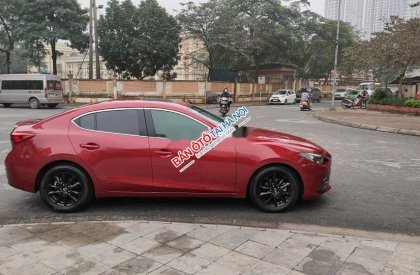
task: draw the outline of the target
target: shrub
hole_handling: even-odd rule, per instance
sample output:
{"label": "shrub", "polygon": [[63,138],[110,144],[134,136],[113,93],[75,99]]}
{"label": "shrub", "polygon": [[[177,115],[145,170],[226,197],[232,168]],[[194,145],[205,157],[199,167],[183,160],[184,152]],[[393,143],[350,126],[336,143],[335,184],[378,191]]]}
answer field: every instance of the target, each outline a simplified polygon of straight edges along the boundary
{"label": "shrub", "polygon": [[393,96],[391,90],[389,89],[380,88],[376,88],[374,92],[370,98],[373,102],[374,101],[378,102],[386,98],[391,97]]}
{"label": "shrub", "polygon": [[420,100],[412,99],[407,100],[404,104],[404,106],[418,108],[420,108]]}

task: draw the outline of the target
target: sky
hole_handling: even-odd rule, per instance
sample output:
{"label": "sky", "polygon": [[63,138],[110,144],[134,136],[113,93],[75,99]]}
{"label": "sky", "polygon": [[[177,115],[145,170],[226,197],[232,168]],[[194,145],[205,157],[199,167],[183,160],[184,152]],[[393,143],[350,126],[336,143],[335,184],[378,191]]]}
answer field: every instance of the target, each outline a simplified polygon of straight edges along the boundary
{"label": "sky", "polygon": [[[178,12],[175,11],[182,9],[180,3],[184,3],[190,1],[188,0],[157,0],[161,6],[165,8],[167,12],[173,15],[174,15]],[[310,10],[322,15],[324,14],[324,10],[325,0],[309,0],[310,4],[311,2]],[[88,7],[89,5],[89,0],[77,0],[81,3],[82,7]],[[106,6],[107,0],[96,0],[96,4],[98,5],[102,5]],[[204,0],[190,0],[197,3],[202,2],[204,2]],[[132,0],[133,3],[136,4],[140,3],[140,0]]]}

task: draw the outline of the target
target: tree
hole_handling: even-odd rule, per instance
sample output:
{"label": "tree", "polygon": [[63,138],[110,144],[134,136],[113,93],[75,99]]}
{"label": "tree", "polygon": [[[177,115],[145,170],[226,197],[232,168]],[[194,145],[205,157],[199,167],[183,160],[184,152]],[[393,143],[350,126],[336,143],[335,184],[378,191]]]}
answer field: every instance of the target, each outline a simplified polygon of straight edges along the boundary
{"label": "tree", "polygon": [[306,0],[292,2],[288,7],[283,6],[280,1],[272,0],[268,1],[262,0],[227,0],[230,4],[231,9],[236,13],[237,21],[241,30],[233,35],[242,47],[244,52],[252,59],[255,67],[255,82],[259,74],[260,65],[267,62],[274,62],[288,59],[286,54],[290,45],[291,32],[295,23],[295,19],[300,16],[300,4],[308,4]]}
{"label": "tree", "polygon": [[46,68],[46,64],[44,60],[45,56],[46,56],[47,52],[42,41],[38,40],[34,41],[30,41],[26,40],[28,41],[23,41],[22,44],[24,51],[22,55],[27,59],[29,65],[37,67],[39,73],[43,70],[42,69]]}
{"label": "tree", "polygon": [[16,36],[16,28],[19,23],[20,15],[20,10],[22,2],[17,0],[0,0],[0,53],[4,53],[6,56],[6,72],[10,74],[11,60],[11,55],[14,48],[15,43],[17,39]]}
{"label": "tree", "polygon": [[22,23],[19,28],[19,36],[30,43],[40,41],[44,42],[50,45],[53,64],[53,74],[57,75],[57,58],[60,54],[56,48],[56,44],[59,39],[70,41],[70,47],[83,51],[87,49],[88,45],[88,36],[84,34],[89,18],[86,9],[81,8],[77,0],[35,0],[33,1],[25,1],[22,10]]}
{"label": "tree", "polygon": [[184,4],[184,8],[177,17],[184,31],[185,39],[194,39],[203,46],[190,53],[190,56],[187,57],[202,64],[208,68],[208,80],[211,81],[211,77],[217,63],[223,62],[223,54],[233,49],[235,44],[230,35],[235,32],[234,16],[224,0],[212,0],[198,5],[192,2]]}
{"label": "tree", "polygon": [[[325,84],[329,80],[331,72],[334,68],[334,61],[336,45],[336,39],[337,21],[329,20],[309,11],[304,11],[294,27],[293,37],[288,55],[292,64],[298,67],[297,76],[304,79],[317,79],[324,78]],[[356,40],[356,35],[351,27],[348,23],[340,22],[339,53],[338,64],[340,67],[343,62],[343,54],[347,48],[354,44]]]}
{"label": "tree", "polygon": [[390,22],[386,23],[384,32],[376,33],[374,38],[367,42],[360,42],[346,52],[345,57],[347,60],[347,66],[351,67],[355,70],[372,71],[375,77],[386,85],[394,78],[399,77],[403,77],[407,71],[417,68],[420,66],[420,34],[420,18],[415,18],[405,21],[397,17],[393,17]]}
{"label": "tree", "polygon": [[146,0],[141,3],[138,8],[134,6],[130,0],[126,0],[120,4],[117,0],[110,0],[106,11],[106,15],[101,17],[99,21],[98,33],[100,38],[99,47],[99,51],[106,62],[107,67],[113,70],[124,78],[133,77],[141,79],[147,76],[151,76],[155,75],[157,71],[162,70],[167,79],[175,76],[168,73],[176,65],[179,59],[178,55],[180,39],[180,28],[176,21],[173,17],[168,15],[164,8],[160,7],[156,0]]}

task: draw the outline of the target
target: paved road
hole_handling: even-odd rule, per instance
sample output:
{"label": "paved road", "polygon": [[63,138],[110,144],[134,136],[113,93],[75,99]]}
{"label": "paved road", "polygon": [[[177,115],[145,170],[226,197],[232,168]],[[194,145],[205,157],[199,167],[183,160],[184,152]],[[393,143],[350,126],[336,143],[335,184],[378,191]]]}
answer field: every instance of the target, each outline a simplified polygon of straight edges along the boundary
{"label": "paved road", "polygon": [[[333,168],[331,181],[333,188],[330,192],[317,200],[301,203],[290,212],[279,214],[268,214],[257,211],[247,200],[213,199],[103,199],[92,203],[88,210],[80,213],[63,215],[54,213],[45,207],[37,194],[31,194],[12,189],[6,183],[3,166],[0,165],[0,223],[75,220],[100,220],[140,218],[150,220],[159,220],[209,222],[255,225],[274,227],[282,223],[296,223],[339,227],[420,235],[420,200],[418,199],[420,187],[420,138],[358,129],[322,122],[315,119],[307,112],[300,112],[296,106],[256,106],[249,108],[253,117],[248,126],[256,126],[295,134],[314,141],[328,149],[333,154]],[[8,109],[0,108],[0,162],[2,163],[9,149],[8,134],[15,121],[29,117],[43,117],[64,110],[33,110],[22,108],[14,108]],[[328,103],[315,104],[315,109],[326,108]]]}

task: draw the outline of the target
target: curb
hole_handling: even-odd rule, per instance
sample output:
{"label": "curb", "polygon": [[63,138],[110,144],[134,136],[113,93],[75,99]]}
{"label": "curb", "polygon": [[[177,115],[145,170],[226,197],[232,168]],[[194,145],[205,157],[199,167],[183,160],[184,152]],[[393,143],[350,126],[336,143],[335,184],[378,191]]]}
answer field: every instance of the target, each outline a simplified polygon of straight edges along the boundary
{"label": "curb", "polygon": [[396,128],[390,127],[380,126],[364,124],[359,124],[350,122],[342,121],[328,117],[324,116],[321,114],[319,114],[323,111],[318,111],[313,114],[313,115],[316,119],[327,122],[341,125],[355,128],[385,132],[398,134],[416,136],[420,137],[420,131],[416,130],[400,128]]}
{"label": "curb", "polygon": [[122,219],[122,220],[75,221],[67,222],[52,222],[30,223],[18,223],[1,225],[0,228],[16,228],[28,226],[51,226],[58,225],[81,224],[85,223],[96,224],[134,223],[153,223],[176,224],[192,224],[215,225],[221,225],[247,229],[260,229],[283,230],[296,233],[313,234],[319,236],[350,238],[355,238],[380,241],[388,241],[401,243],[420,244],[420,236],[403,234],[401,233],[390,233],[375,231],[337,227],[333,227],[307,224],[285,223],[276,223],[269,227],[264,226],[264,224],[259,225],[257,224],[250,225],[238,224],[210,223],[196,222],[183,222],[171,221],[149,220]]}

